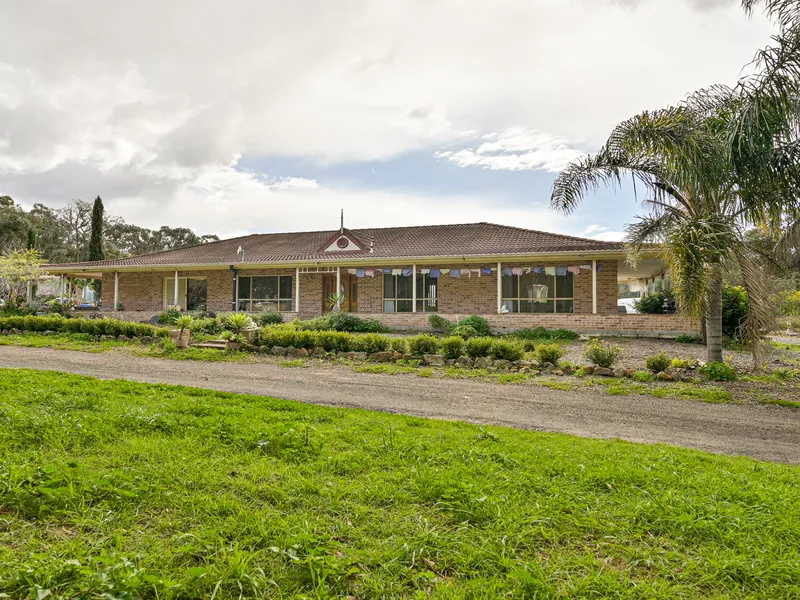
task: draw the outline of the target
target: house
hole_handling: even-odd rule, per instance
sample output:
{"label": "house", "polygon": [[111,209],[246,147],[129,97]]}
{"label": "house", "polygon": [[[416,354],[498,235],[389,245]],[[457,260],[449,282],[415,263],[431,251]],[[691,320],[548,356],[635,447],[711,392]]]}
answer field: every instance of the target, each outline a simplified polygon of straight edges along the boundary
{"label": "house", "polygon": [[375,319],[397,329],[426,329],[430,314],[439,314],[453,321],[472,314],[484,315],[494,329],[505,331],[534,326],[634,335],[674,335],[697,332],[697,321],[681,315],[633,315],[617,313],[618,282],[649,279],[662,275],[664,268],[657,247],[633,270],[625,262],[626,252],[621,243],[607,242],[488,223],[382,228],[291,233],[257,234],[142,256],[92,262],[47,265],[48,273],[62,276],[63,286],[69,290],[71,278],[101,278],[108,312],[120,318],[144,320],[174,305],[183,310],[236,311],[281,311],[287,320],[312,318],[328,311],[338,295],[340,310]]}

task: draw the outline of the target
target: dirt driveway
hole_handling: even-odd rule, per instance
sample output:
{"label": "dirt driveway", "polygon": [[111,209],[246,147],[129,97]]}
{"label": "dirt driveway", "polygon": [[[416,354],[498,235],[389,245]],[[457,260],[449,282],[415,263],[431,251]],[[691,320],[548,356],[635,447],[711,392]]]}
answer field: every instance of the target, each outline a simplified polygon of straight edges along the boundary
{"label": "dirt driveway", "polygon": [[180,361],[137,357],[113,352],[97,354],[39,348],[0,346],[0,367],[62,371],[108,379],[125,379],[145,382],[177,384],[226,391],[270,396],[332,406],[365,408],[372,410],[485,424],[496,424],[526,429],[567,433],[586,437],[617,438],[638,442],[659,442],[732,455],[745,455],[760,459],[800,464],[800,410],[775,406],[717,404],[647,397],[608,396],[590,389],[566,392],[534,385],[504,385],[474,381],[355,373],[346,368],[322,365],[306,368],[287,368],[274,364],[245,364]]}

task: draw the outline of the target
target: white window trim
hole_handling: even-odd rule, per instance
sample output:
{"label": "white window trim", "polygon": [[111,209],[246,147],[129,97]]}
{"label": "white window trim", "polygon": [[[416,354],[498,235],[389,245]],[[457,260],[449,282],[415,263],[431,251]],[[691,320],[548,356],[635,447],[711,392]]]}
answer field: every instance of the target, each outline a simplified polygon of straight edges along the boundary
{"label": "white window trim", "polygon": [[[167,303],[168,298],[170,294],[174,293],[174,282],[175,278],[173,274],[172,276],[166,276],[163,278],[162,303],[164,310],[168,310],[169,306]],[[187,287],[188,285],[188,280],[207,280],[207,276],[189,276],[185,277],[178,277],[179,287],[181,281],[187,281]],[[173,282],[170,287],[168,282]]]}

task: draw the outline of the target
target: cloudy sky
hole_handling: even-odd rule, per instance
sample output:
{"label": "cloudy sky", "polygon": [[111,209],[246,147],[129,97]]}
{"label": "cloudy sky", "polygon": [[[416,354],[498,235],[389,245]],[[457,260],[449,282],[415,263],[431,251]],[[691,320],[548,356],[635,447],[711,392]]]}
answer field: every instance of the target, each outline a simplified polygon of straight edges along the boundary
{"label": "cloudy sky", "polygon": [[380,2],[365,0],[155,1],[119,2],[80,0],[76,2],[0,0],[0,191],[28,207],[37,202],[59,207],[71,199],[103,197],[108,211],[143,226],[179,225],[227,237],[243,233],[336,228],[341,207],[349,227],[486,221],[612,239],[638,212],[633,190],[600,191],[568,218],[548,210],[550,186],[558,170],[573,158],[597,149],[614,124],[640,111],[679,102],[689,91],[717,82],[732,83],[771,34],[771,25],[760,17],[747,19],[736,0],[411,0]]}

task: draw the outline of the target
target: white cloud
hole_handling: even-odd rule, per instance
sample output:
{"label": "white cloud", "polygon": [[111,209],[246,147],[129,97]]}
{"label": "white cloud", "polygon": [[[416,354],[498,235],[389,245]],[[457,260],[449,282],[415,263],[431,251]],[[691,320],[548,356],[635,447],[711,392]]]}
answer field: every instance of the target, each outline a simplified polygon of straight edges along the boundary
{"label": "white cloud", "polygon": [[[634,3],[558,0],[480,2],[476,0],[411,0],[397,4],[359,0],[297,2],[231,0],[108,2],[85,0],[78,2],[5,2],[0,25],[0,190],[28,204],[45,200],[56,206],[76,197],[104,196],[110,208],[133,222],[179,225],[190,220],[204,233],[323,225],[325,211],[351,206],[370,225],[415,222],[522,219],[533,213],[512,214],[498,209],[496,199],[362,191],[356,182],[346,190],[280,173],[286,179],[269,179],[235,170],[240,157],[281,156],[325,163],[390,159],[408,151],[442,149],[441,159],[492,169],[556,169],[577,153],[576,140],[589,149],[601,142],[613,124],[645,108],[660,107],[703,85],[734,81],[740,69],[767,40],[771,29],[761,18],[748,19],[735,2],[716,8],[716,0],[646,0]],[[475,140],[475,149],[465,148],[465,141],[479,132],[498,132]],[[653,24],[679,35],[654,35]]]}
{"label": "white cloud", "polygon": [[594,224],[587,226],[580,235],[591,239],[595,239],[603,241],[622,241],[625,239],[626,233],[622,231],[614,231],[605,226]]}
{"label": "white cloud", "polygon": [[573,147],[575,143],[538,131],[516,127],[479,136],[481,140],[486,140],[475,148],[466,148],[459,150],[443,150],[435,153],[434,158],[446,159],[462,167],[476,166],[494,170],[521,170],[542,169],[553,172],[558,172],[567,164],[586,152]]}

